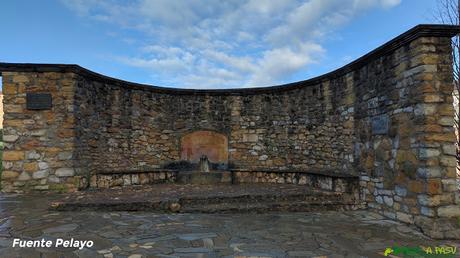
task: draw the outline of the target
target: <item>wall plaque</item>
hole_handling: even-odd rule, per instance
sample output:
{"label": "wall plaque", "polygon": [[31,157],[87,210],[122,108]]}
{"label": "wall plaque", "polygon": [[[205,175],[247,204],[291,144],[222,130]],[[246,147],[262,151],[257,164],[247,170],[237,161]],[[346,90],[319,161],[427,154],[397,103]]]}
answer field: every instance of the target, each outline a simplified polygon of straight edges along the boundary
{"label": "wall plaque", "polygon": [[383,134],[387,134],[389,129],[389,119],[387,114],[383,114],[383,115],[376,116],[372,118],[372,134],[374,135]]}
{"label": "wall plaque", "polygon": [[30,110],[48,110],[52,108],[52,95],[49,93],[26,93],[26,108]]}

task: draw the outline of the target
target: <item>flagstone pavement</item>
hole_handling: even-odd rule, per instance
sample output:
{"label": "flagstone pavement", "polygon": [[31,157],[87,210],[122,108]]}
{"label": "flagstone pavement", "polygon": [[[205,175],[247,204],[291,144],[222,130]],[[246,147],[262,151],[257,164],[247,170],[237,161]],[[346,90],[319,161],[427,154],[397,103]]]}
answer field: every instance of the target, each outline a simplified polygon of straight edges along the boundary
{"label": "flagstone pavement", "polygon": [[[406,225],[388,220],[376,214],[365,211],[325,212],[306,213],[300,212],[290,212],[227,214],[184,214],[141,212],[106,212],[84,211],[58,212],[49,209],[49,204],[59,196],[46,194],[24,195],[0,194],[0,257],[118,257],[138,258],[143,257],[315,257],[319,258],[346,257],[384,257],[383,252],[387,247],[448,246],[460,248],[460,243],[453,241],[435,241],[424,236],[415,229]],[[12,247],[14,237],[23,240],[45,240],[68,239],[94,241],[92,248],[24,248]]]}

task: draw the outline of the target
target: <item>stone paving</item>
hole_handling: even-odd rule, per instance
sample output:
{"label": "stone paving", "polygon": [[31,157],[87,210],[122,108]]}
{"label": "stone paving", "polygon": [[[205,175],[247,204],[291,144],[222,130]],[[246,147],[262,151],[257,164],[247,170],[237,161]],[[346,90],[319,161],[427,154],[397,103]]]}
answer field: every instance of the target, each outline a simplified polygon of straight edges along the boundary
{"label": "stone paving", "polygon": [[[434,241],[405,225],[385,219],[376,214],[362,211],[303,213],[225,214],[175,214],[144,212],[102,212],[88,211],[58,212],[47,209],[50,203],[61,196],[43,194],[39,195],[9,195],[1,194],[0,199],[0,257],[127,257],[131,258],[148,257],[319,257],[382,257],[386,247],[397,246],[411,247],[448,245],[460,248],[460,243],[452,241]],[[76,248],[11,248],[14,237],[24,240],[39,240],[43,238],[55,241],[57,238],[94,241],[94,246],[80,250]]]}

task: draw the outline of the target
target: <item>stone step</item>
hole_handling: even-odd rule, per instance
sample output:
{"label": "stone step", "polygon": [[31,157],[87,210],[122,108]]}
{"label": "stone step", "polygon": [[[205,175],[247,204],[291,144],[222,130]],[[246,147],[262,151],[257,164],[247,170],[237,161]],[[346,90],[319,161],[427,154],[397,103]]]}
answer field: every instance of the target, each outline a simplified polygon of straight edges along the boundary
{"label": "stone step", "polygon": [[326,201],[315,203],[305,201],[301,202],[266,202],[244,203],[218,203],[203,205],[193,205],[187,204],[181,205],[181,202],[147,202],[121,203],[92,203],[84,204],[80,203],[76,204],[61,204],[52,208],[59,211],[79,211],[83,210],[106,211],[137,211],[160,212],[196,213],[232,213],[259,212],[282,211],[302,212],[315,211],[331,211],[354,210],[359,208],[358,204],[354,202],[346,203],[338,201]]}
{"label": "stone step", "polygon": [[184,197],[180,198],[181,204],[186,205],[206,205],[226,203],[226,204],[235,203],[263,203],[286,202],[301,202],[320,203],[324,201],[331,201],[338,202],[343,201],[346,197],[351,198],[348,194],[326,192],[322,193],[313,192],[306,194],[307,193],[291,194],[270,194],[248,195],[226,196],[195,197]]}
{"label": "stone step", "polygon": [[225,196],[201,198],[189,198],[185,197],[180,199],[179,203],[181,206],[180,212],[191,213],[211,213],[254,212],[283,211],[302,211],[341,210],[346,210],[356,208],[356,202],[352,196],[348,194],[313,191],[309,193],[289,194],[271,194],[251,195]]}
{"label": "stone step", "polygon": [[179,212],[184,213],[253,213],[260,213],[281,211],[300,212],[334,211],[355,210],[359,209],[359,206],[355,203],[345,203],[337,201],[327,201],[319,203],[314,203],[305,201],[303,202],[278,202],[236,203],[214,204],[203,206],[194,205],[190,206],[184,205]]}
{"label": "stone step", "polygon": [[158,200],[139,200],[135,201],[123,200],[109,200],[100,199],[97,201],[83,202],[85,201],[72,201],[56,203],[51,208],[62,211],[90,210],[105,211],[141,211],[164,212],[195,213],[227,213],[283,211],[299,211],[306,212],[310,211],[343,210],[348,210],[357,209],[359,205],[353,196],[349,194],[325,192],[309,192],[311,193],[293,194],[262,194],[254,195],[208,196],[204,197],[190,196],[181,196],[177,198],[166,198]]}

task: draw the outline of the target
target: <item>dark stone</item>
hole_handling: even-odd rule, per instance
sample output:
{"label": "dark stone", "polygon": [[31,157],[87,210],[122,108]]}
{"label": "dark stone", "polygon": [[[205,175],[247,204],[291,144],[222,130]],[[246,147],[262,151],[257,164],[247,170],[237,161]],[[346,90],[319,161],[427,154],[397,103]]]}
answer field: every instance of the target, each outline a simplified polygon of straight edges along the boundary
{"label": "dark stone", "polygon": [[383,180],[384,188],[387,189],[393,189],[395,185],[395,180],[396,174],[394,170],[390,169],[385,169],[384,174]]}
{"label": "dark stone", "polygon": [[387,114],[381,114],[383,115],[379,115],[372,118],[372,134],[374,135],[383,134],[387,134],[389,129],[389,119]]}
{"label": "dark stone", "polygon": [[416,173],[417,167],[412,163],[414,162],[408,161],[404,161],[402,170],[403,172],[407,177],[411,179],[415,179],[416,175]]}
{"label": "dark stone", "polygon": [[197,164],[194,164],[188,161],[181,160],[181,161],[174,162],[170,162],[170,163],[164,165],[163,168],[167,169],[171,169],[185,171],[190,171],[195,170],[198,168]]}
{"label": "dark stone", "polygon": [[187,184],[206,184],[227,183],[231,183],[232,181],[232,172],[226,171],[199,172],[191,171],[193,172],[187,171],[185,172],[179,172],[177,176],[177,181],[178,183]]}

